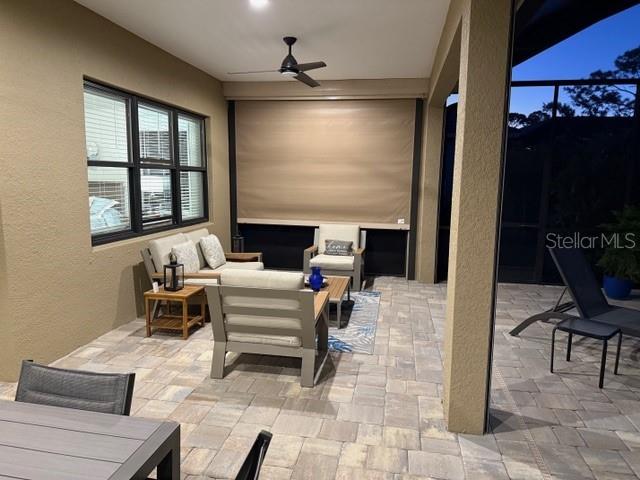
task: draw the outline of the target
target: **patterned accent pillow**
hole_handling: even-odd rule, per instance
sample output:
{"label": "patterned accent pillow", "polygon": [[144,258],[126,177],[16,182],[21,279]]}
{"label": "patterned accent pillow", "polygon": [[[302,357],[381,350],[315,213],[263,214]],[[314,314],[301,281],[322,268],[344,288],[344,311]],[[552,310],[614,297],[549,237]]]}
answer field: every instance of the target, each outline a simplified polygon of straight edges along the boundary
{"label": "patterned accent pillow", "polygon": [[352,255],[352,251],[353,241],[348,241],[328,239],[325,242],[325,255],[344,256],[348,256]]}
{"label": "patterned accent pillow", "polygon": [[211,234],[200,239],[200,246],[205,259],[210,268],[215,269],[225,264],[226,260],[223,248],[217,236]]}
{"label": "patterned accent pillow", "polygon": [[177,262],[183,264],[185,273],[195,273],[199,271],[200,264],[196,247],[197,246],[190,239],[189,241],[173,246],[171,251],[177,257]]}

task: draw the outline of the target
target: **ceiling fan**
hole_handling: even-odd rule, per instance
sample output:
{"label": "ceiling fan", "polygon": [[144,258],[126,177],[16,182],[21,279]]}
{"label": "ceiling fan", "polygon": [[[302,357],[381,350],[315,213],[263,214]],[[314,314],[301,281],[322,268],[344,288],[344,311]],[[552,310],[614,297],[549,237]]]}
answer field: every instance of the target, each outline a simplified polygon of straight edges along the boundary
{"label": "ceiling fan", "polygon": [[303,72],[315,69],[326,67],[326,63],[322,61],[299,64],[292,54],[292,45],[296,42],[297,38],[288,36],[283,38],[283,40],[288,47],[288,54],[283,60],[279,69],[275,70],[248,71],[240,72],[227,72],[231,75],[244,74],[267,73],[277,72],[287,76],[292,76],[297,80],[311,87],[316,87],[321,84]]}

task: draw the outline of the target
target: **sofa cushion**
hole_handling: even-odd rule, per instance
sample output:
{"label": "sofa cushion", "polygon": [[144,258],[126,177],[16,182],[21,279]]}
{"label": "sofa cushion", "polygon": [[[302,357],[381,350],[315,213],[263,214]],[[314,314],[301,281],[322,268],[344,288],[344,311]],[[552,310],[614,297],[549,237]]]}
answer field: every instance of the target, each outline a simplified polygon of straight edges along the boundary
{"label": "sofa cushion", "polygon": [[[222,272],[220,280],[221,285],[286,290],[304,290],[304,277],[303,273],[271,271],[257,271],[229,269]],[[275,328],[287,328],[300,329],[300,322],[299,318],[252,315],[228,314],[225,319],[228,324],[232,325],[255,326],[267,326]],[[301,304],[296,300],[275,298],[224,296],[223,303],[228,306],[243,306],[270,309],[298,310]]]}
{"label": "sofa cushion", "polygon": [[157,272],[163,272],[163,266],[169,263],[169,255],[173,246],[183,243],[187,240],[186,236],[182,233],[175,234],[149,241],[149,248],[156,271]]}
{"label": "sofa cushion", "polygon": [[264,266],[262,262],[226,262],[225,264],[215,269],[216,272],[220,272],[224,270],[264,270]]}
{"label": "sofa cushion", "polygon": [[338,240],[353,241],[352,247],[355,249],[359,248],[359,243],[360,229],[358,225],[328,224],[319,224],[318,250],[321,254],[325,252],[325,240]]}
{"label": "sofa cushion", "polygon": [[354,256],[341,256],[335,255],[319,254],[310,259],[309,266],[316,266],[332,270],[354,271]]}
{"label": "sofa cushion", "polygon": [[189,240],[193,241],[196,246],[200,263],[200,268],[204,268],[206,265],[206,261],[202,251],[200,247],[200,239],[209,235],[209,231],[205,228],[201,228],[196,230],[184,233],[185,237]]}
{"label": "sofa cushion", "polygon": [[217,236],[211,234],[203,237],[199,241],[202,253],[209,267],[215,269],[225,264],[226,261],[223,248]]}
{"label": "sofa cushion", "polygon": [[215,278],[187,278],[183,281],[185,285],[198,285],[198,286],[202,285],[206,286],[207,285],[217,285],[219,281]]}
{"label": "sofa cushion", "polygon": [[195,244],[190,240],[186,241],[186,242],[173,246],[171,250],[177,258],[177,262],[184,265],[184,273],[194,273],[200,271],[198,255]]}

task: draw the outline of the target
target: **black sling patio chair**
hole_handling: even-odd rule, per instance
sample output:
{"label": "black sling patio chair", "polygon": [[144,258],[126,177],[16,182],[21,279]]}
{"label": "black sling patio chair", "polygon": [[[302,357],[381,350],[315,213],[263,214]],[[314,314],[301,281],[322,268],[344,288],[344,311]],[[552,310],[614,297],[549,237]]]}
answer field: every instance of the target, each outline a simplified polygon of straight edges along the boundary
{"label": "black sling patio chair", "polygon": [[38,364],[28,360],[23,361],[14,401],[62,407],[128,416],[130,412],[135,379],[135,374],[96,373],[84,371],[56,368]]}
{"label": "black sling patio chair", "polygon": [[[545,312],[529,317],[511,331],[511,335],[516,335],[533,323],[539,320],[575,318],[575,316],[565,313],[575,307],[580,317],[618,327],[624,335],[640,337],[640,310],[610,305],[607,301],[594,274],[581,249],[577,248],[548,248],[566,287],[554,308]],[[573,301],[561,303],[562,298],[567,290]]]}
{"label": "black sling patio chair", "polygon": [[236,480],[258,480],[259,478],[260,470],[268,449],[272,437],[272,433],[262,430],[258,435],[241,468],[236,477]]}

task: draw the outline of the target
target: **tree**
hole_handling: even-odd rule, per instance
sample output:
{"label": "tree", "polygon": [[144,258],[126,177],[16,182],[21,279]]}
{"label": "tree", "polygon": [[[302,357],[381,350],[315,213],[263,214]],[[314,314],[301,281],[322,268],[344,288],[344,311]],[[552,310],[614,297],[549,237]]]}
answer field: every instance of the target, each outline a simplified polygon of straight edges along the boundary
{"label": "tree", "polygon": [[[552,116],[553,106],[553,102],[548,102],[543,104],[542,109],[531,112],[528,116],[520,113],[515,112],[509,114],[509,127],[518,129],[540,123],[550,119]],[[558,115],[565,117],[571,117],[575,116],[575,110],[570,105],[559,102],[558,101],[557,110]]]}
{"label": "tree", "polygon": [[[566,88],[575,106],[579,108],[583,114],[590,116],[634,116],[634,106],[637,93],[633,88],[626,85],[600,85],[577,85]],[[614,60],[615,69],[606,71],[600,70],[594,71],[589,75],[589,79],[602,80],[637,78],[640,74],[640,46],[623,53]]]}

